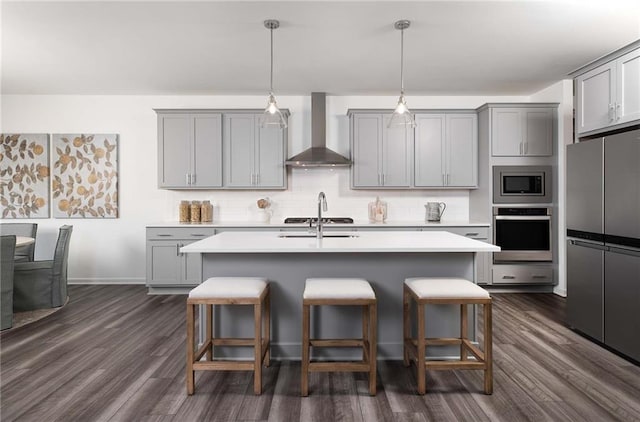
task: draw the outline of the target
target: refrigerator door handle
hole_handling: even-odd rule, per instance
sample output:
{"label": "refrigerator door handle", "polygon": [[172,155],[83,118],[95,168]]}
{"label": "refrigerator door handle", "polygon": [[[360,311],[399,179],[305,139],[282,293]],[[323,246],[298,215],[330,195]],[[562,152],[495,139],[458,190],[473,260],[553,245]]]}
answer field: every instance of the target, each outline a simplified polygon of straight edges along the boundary
{"label": "refrigerator door handle", "polygon": [[600,250],[606,251],[609,250],[609,247],[599,244],[577,240],[573,240],[573,239],[569,242],[573,245],[583,247]]}
{"label": "refrigerator door handle", "polygon": [[615,253],[627,255],[635,257],[640,257],[640,250],[638,249],[629,249],[616,246],[608,246],[608,250],[613,253]]}

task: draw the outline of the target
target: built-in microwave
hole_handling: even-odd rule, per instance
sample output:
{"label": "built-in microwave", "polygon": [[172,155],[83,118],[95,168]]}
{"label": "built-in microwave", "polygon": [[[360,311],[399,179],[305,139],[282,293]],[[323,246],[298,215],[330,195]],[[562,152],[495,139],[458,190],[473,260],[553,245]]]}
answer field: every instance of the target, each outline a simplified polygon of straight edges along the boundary
{"label": "built-in microwave", "polygon": [[498,204],[508,203],[513,204],[540,203],[552,203],[551,177],[552,171],[550,166],[493,166],[493,203]]}

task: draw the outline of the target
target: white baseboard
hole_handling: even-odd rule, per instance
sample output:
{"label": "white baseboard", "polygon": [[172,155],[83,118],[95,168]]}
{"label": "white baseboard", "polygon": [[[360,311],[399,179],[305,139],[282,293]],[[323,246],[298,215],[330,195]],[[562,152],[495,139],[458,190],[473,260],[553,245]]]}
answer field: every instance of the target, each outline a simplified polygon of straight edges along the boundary
{"label": "white baseboard", "polygon": [[554,288],[553,293],[555,294],[566,298],[567,297],[567,293],[566,289],[556,288]]}
{"label": "white baseboard", "polygon": [[147,279],[143,278],[68,278],[68,284],[72,284],[105,285],[145,285]]}

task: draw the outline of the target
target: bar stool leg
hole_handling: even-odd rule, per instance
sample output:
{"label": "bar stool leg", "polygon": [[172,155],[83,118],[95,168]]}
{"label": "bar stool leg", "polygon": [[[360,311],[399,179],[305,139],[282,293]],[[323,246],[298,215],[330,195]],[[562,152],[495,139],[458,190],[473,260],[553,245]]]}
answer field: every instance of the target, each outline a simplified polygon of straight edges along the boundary
{"label": "bar stool leg", "polygon": [[261,394],[262,384],[262,308],[262,303],[254,304],[254,393],[257,395]]}
{"label": "bar stool leg", "polygon": [[270,290],[268,290],[265,300],[265,329],[264,327],[265,332],[264,336],[267,344],[267,349],[265,354],[264,365],[268,367],[270,364],[270,332],[271,334],[270,325],[271,321],[270,302]]}
{"label": "bar stool leg", "polygon": [[485,394],[492,394],[493,390],[492,354],[492,303],[488,302],[483,305],[484,321],[484,346],[485,362],[486,368],[484,372],[484,390]]}
{"label": "bar stool leg", "polygon": [[370,331],[369,336],[369,356],[370,362],[369,385],[369,391],[371,396],[376,395],[377,381],[377,304],[375,303],[368,306],[369,310],[368,314],[370,319],[369,328]]}
{"label": "bar stool leg", "polygon": [[418,341],[417,339],[418,347],[417,356],[418,392],[420,395],[424,395],[426,391],[426,369],[425,365],[426,345],[425,336],[426,338],[425,329],[425,307],[423,304],[417,303],[418,313]]}
{"label": "bar stool leg", "polygon": [[302,349],[302,357],[301,380],[301,395],[304,397],[308,396],[308,386],[309,354],[310,322],[310,306],[303,304],[303,317],[302,326],[303,330]]}
{"label": "bar stool leg", "polygon": [[195,374],[193,369],[194,351],[194,330],[195,320],[194,309],[195,305],[187,304],[187,340],[186,363],[186,378],[187,394],[190,395],[194,394]]}
{"label": "bar stool leg", "polygon": [[461,341],[460,346],[460,361],[467,361],[467,352],[466,347],[463,341],[467,338],[468,328],[468,309],[466,304],[460,304],[460,337]]}
{"label": "bar stool leg", "polygon": [[410,366],[409,353],[406,342],[410,340],[410,299],[408,290],[405,284],[403,287],[403,362],[405,367]]}
{"label": "bar stool leg", "polygon": [[208,361],[213,361],[213,345],[212,340],[214,337],[213,333],[214,329],[213,324],[213,305],[205,305],[206,309],[206,328],[205,326],[206,334],[206,343],[209,345],[207,350],[206,357]]}

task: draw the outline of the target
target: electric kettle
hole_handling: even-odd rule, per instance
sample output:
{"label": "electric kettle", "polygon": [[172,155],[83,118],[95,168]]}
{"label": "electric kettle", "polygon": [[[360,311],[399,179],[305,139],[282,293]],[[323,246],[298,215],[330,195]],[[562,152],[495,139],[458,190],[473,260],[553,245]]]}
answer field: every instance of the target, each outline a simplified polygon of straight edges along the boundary
{"label": "electric kettle", "polygon": [[439,222],[446,208],[446,204],[442,202],[428,202],[425,206],[426,211],[426,215],[425,219],[429,222]]}

